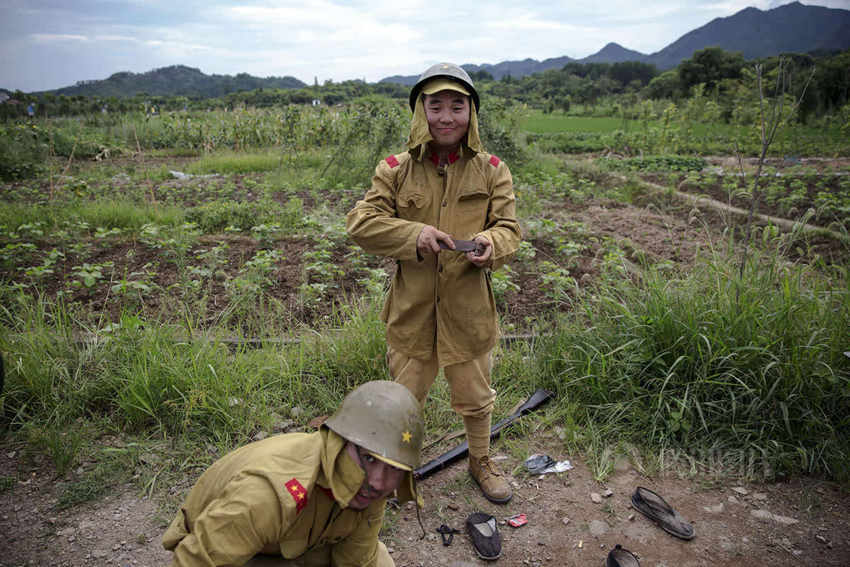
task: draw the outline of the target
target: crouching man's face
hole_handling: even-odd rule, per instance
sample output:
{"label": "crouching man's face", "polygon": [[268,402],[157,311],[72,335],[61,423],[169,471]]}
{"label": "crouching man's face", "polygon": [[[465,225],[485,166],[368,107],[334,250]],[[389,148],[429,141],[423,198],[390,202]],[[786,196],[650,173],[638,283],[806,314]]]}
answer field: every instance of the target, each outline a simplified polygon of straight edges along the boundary
{"label": "crouching man's face", "polygon": [[398,488],[405,474],[404,470],[392,466],[374,456],[364,449],[352,443],[347,443],[346,450],[348,454],[365,471],[365,479],[358,493],[353,497],[348,506],[353,509],[359,510],[366,509],[372,502],[386,497]]}

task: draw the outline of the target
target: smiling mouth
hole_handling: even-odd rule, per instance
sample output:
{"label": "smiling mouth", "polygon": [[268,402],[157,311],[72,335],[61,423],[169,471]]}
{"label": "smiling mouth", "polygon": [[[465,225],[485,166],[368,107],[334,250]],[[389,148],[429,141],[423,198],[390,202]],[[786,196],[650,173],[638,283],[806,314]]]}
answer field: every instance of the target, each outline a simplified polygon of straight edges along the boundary
{"label": "smiling mouth", "polygon": [[368,501],[374,500],[377,496],[377,494],[370,491],[359,491],[357,494],[358,497],[363,500],[370,500]]}

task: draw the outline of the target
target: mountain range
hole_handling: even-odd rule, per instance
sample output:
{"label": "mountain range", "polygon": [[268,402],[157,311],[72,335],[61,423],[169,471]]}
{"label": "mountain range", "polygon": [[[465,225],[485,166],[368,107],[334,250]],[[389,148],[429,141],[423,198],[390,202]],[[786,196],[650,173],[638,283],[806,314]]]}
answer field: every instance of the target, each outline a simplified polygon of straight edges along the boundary
{"label": "mountain range", "polygon": [[[850,49],[850,10],[803,5],[797,1],[766,11],[751,7],[744,9],[729,17],[717,18],[703,26],[689,32],[659,51],[651,54],[643,54],[611,42],[596,53],[581,59],[575,59],[565,56],[539,61],[532,59],[478,65],[468,64],[461,65],[468,72],[485,71],[498,80],[508,75],[517,78],[551,69],[561,69],[567,62],[592,63],[614,63],[628,61],[636,61],[654,64],[660,71],[673,68],[699,50],[708,47],[718,47],[731,52],[741,52],[746,60],[788,53],[804,53]],[[414,85],[418,75],[394,75],[380,81]]]}
{"label": "mountain range", "polygon": [[206,75],[200,69],[181,65],[173,65],[142,73],[118,72],[103,80],[81,81],[74,85],[49,92],[59,95],[75,95],[108,97],[113,96],[131,96],[138,93],[159,96],[220,97],[229,93],[264,88],[272,89],[281,88],[302,88],[308,85],[292,76],[262,78],[243,73],[235,75]]}
{"label": "mountain range", "polygon": [[[495,80],[508,76],[516,78],[553,69],[561,69],[567,62],[576,61],[580,63],[638,61],[653,64],[660,70],[673,68],[696,51],[708,47],[719,47],[727,51],[740,52],[748,59],[791,53],[828,52],[850,48],[850,10],[834,9],[793,3],[765,11],[750,7],[724,18],[716,18],[705,25],[689,32],[659,51],[648,55],[624,47],[616,43],[609,43],[598,52],[582,59],[561,56],[540,61],[530,59],[478,65],[468,64],[462,65],[468,72],[487,71]],[[74,85],[47,92],[64,95],[102,96],[131,96],[142,93],[155,96],[218,97],[234,92],[258,89],[305,88],[307,84],[291,76],[262,78],[243,73],[235,75],[207,75],[195,68],[179,64],[142,73],[119,72],[103,80],[81,81]],[[413,85],[419,75],[395,75],[378,81]]]}

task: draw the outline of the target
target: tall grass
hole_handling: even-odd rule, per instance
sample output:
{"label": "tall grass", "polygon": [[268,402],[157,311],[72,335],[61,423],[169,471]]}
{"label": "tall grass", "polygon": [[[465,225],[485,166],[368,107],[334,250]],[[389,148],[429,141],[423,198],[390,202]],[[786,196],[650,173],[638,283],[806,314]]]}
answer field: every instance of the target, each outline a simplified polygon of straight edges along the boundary
{"label": "tall grass", "polygon": [[733,452],[754,452],[770,472],[820,472],[847,479],[850,424],[846,410],[850,405],[850,370],[842,351],[846,349],[850,316],[850,290],[845,269],[839,288],[806,267],[783,264],[776,258],[762,257],[751,263],[742,278],[737,275],[733,260],[713,258],[679,279],[650,270],[639,287],[624,281],[611,280],[583,303],[583,310],[561,324],[535,355],[536,373],[559,394],[561,401],[578,404],[582,419],[614,442],[625,440],[645,447],[678,448],[693,456]]}
{"label": "tall grass", "polygon": [[101,227],[106,229],[117,228],[124,230],[136,230],[149,223],[168,226],[179,225],[183,220],[184,210],[174,206],[141,204],[119,199],[105,199],[95,201],[83,200],[63,201],[59,207],[55,204],[4,203],[0,210],[0,224],[13,229],[23,224],[43,222],[48,229],[56,229],[70,223],[77,225],[84,222],[92,227]]}
{"label": "tall grass", "polygon": [[349,307],[332,322],[341,328],[326,335],[321,331],[293,345],[267,345],[257,350],[242,346],[232,353],[223,341],[186,340],[184,329],[126,316],[117,324],[101,329],[89,329],[98,340],[80,341],[80,324],[63,304],[20,295],[17,308],[2,311],[3,336],[0,347],[7,360],[9,377],[1,405],[8,424],[18,426],[31,421],[63,426],[77,419],[106,418],[126,432],[154,431],[157,435],[186,435],[216,438],[226,435],[245,439],[250,432],[269,422],[273,414],[299,406],[305,415],[331,411],[349,389],[367,380],[386,378],[383,359],[383,331],[374,302]]}
{"label": "tall grass", "polygon": [[282,160],[280,153],[271,152],[253,153],[240,153],[228,151],[201,157],[198,161],[192,163],[187,169],[188,173],[199,174],[208,174],[212,173],[231,174],[271,171],[280,167]]}

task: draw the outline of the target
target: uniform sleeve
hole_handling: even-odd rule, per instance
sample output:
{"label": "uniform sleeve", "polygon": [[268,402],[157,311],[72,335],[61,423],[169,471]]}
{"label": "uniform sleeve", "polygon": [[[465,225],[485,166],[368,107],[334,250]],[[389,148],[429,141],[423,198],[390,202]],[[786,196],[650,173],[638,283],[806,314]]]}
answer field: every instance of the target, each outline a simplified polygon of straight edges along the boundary
{"label": "uniform sleeve", "polygon": [[172,567],[242,566],[267,544],[277,542],[283,523],[279,498],[266,478],[251,475],[238,477],[226,486],[220,497],[210,502],[194,522],[191,531],[173,550]]}
{"label": "uniform sleeve", "polygon": [[493,185],[485,230],[477,234],[483,236],[489,240],[493,246],[493,258],[492,269],[497,269],[507,262],[518,249],[521,238],[521,230],[516,217],[515,200],[511,176],[508,166],[503,162],[499,162],[492,180]]}
{"label": "uniform sleeve", "polygon": [[386,499],[382,499],[373,503],[364,511],[362,520],[357,525],[355,529],[342,541],[334,545],[331,554],[331,567],[377,567],[378,536],[383,523],[384,512],[386,503]]}
{"label": "uniform sleeve", "polygon": [[389,257],[400,260],[417,260],[416,241],[425,224],[397,218],[396,198],[397,190],[397,179],[393,169],[385,161],[381,161],[376,168],[371,187],[364,196],[347,215],[347,230],[352,239],[368,253]]}

